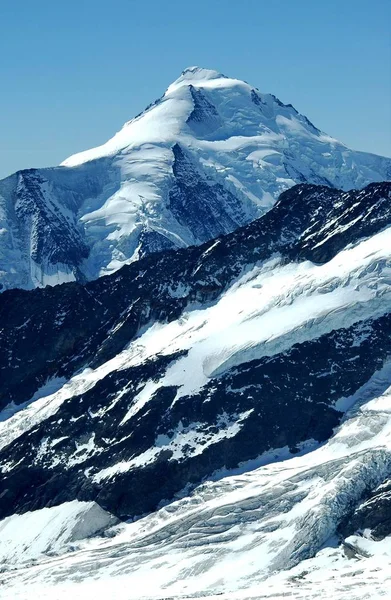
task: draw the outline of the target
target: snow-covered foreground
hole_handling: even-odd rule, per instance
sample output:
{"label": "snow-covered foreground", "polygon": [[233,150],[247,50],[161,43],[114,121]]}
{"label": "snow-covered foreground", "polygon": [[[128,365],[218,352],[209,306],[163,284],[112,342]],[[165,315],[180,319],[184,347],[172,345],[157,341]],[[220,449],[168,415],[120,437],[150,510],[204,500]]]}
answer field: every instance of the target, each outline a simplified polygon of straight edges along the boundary
{"label": "snow-covered foreground", "polygon": [[[344,422],[329,442],[308,454],[221,479],[203,484],[190,496],[162,508],[158,512],[133,523],[116,526],[108,531],[112,537],[97,537],[74,544],[71,553],[66,546],[61,548],[52,529],[53,548],[60,554],[56,558],[43,557],[36,564],[14,570],[12,561],[6,562],[2,580],[1,598],[40,598],[61,599],[70,597],[87,599],[109,597],[119,599],[199,597],[221,593],[228,599],[291,597],[296,598],[314,598],[321,593],[321,598],[386,598],[390,583],[391,541],[373,542],[368,531],[363,538],[353,536],[344,541],[351,554],[342,547],[335,547],[336,528],[351,503],[358,500],[366,487],[374,488],[391,474],[391,365],[387,365],[356,394],[356,404],[347,414]],[[23,537],[17,529],[18,521],[23,528],[23,517],[14,517],[16,542]],[[57,535],[61,540],[62,524],[59,518]],[[37,511],[36,520],[43,522],[42,511]],[[60,507],[45,511],[62,511]],[[67,515],[70,510],[63,504]]]}
{"label": "snow-covered foreground", "polygon": [[[94,535],[106,524],[107,514],[90,507],[85,537],[71,534],[84,522],[83,506],[67,504],[7,519],[0,524],[0,535],[9,542],[2,549],[3,570],[0,597],[6,599],[115,598],[119,600],[216,596],[232,600],[287,597],[298,598],[387,598],[390,582],[391,542],[372,542],[370,530],[344,541],[345,546],[336,546],[337,527],[349,510],[357,504],[365,491],[374,489],[391,476],[391,362],[387,362],[352,398],[341,398],[336,408],[347,411],[343,422],[328,443],[316,448],[306,445],[299,456],[289,458],[287,448],[262,456],[256,464],[244,464],[235,472],[219,472],[186,496],[135,522],[108,527],[105,535]],[[39,398],[0,424],[0,441],[3,446],[55,413],[67,398],[92,388],[111,371],[119,371],[157,355],[188,349],[188,353],[173,362],[160,379],[147,382],[130,407],[127,420],[147,405],[158,386],[178,385],[175,401],[200,389],[215,374],[255,358],[271,355],[340,327],[387,312],[390,300],[390,230],[385,230],[341,252],[333,259],[321,267],[308,262],[284,265],[277,258],[257,266],[240,278],[217,302],[204,308],[194,307],[173,323],[153,325],[116,357],[95,370],[82,371],[52,394]],[[101,483],[121,471],[154,461],[168,440],[157,440],[156,447],[128,462],[120,462],[94,476]],[[176,459],[190,440],[177,434]],[[26,546],[25,565],[15,563],[14,556],[22,555]]]}

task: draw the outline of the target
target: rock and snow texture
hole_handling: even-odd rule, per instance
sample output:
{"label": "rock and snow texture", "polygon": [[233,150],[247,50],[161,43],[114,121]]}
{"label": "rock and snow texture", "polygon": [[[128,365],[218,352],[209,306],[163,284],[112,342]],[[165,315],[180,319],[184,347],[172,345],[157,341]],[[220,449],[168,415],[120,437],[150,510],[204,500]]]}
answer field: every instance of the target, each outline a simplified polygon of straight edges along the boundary
{"label": "rock and snow texture", "polygon": [[[59,600],[70,596],[86,600],[104,597],[108,594],[120,600],[200,597],[212,597],[236,600],[286,597],[305,599],[325,598],[331,600],[337,597],[362,599],[387,597],[390,583],[391,538],[375,541],[370,530],[337,540],[338,526],[364,493],[379,486],[391,474],[391,366],[388,362],[356,394],[356,403],[332,438],[323,446],[296,458],[285,456],[286,460],[272,463],[278,456],[264,456],[265,465],[251,470],[252,465],[243,465],[237,474],[227,472],[200,486],[189,496],[166,506],[134,523],[124,524],[107,530],[108,536],[79,542],[78,546],[54,559],[47,557],[29,568],[2,573],[2,598],[22,599],[49,598]],[[59,513],[67,512],[63,505],[57,508]],[[37,511],[37,522],[43,511]]]}
{"label": "rock and snow texture", "polygon": [[14,287],[31,288],[73,280],[84,281],[109,273],[150,252],[202,243],[219,235],[229,232],[263,214],[271,208],[281,192],[299,182],[323,184],[348,190],[391,178],[391,159],[354,151],[320,131],[290,105],[284,105],[272,94],[264,94],[242,81],[226,77],[214,71],[194,67],[185,70],[162,97],[129,122],[107,144],[68,158],[61,167],[22,171],[0,182],[0,285],[5,289]]}
{"label": "rock and snow texture", "polygon": [[[119,599],[204,597],[216,595],[227,599],[275,598],[286,592],[293,598],[379,598],[389,590],[391,453],[391,183],[378,183],[359,191],[344,192],[322,186],[300,185],[286,191],[264,217],[204,245],[147,256],[113,274],[83,286],[77,283],[31,291],[9,290],[0,295],[0,370],[2,374],[0,436],[0,526],[14,542],[5,560],[1,591],[3,598],[95,598],[110,595]],[[106,528],[103,536],[75,540],[70,508],[78,513],[83,505],[99,512]],[[37,561],[10,572],[11,554],[30,542],[29,555]],[[52,522],[54,526],[37,538],[33,530],[38,522]],[[94,517],[86,537],[100,533]],[[24,538],[18,536],[29,520],[34,524]],[[57,555],[54,559],[44,548],[47,539]],[[111,517],[128,521],[110,528]]]}

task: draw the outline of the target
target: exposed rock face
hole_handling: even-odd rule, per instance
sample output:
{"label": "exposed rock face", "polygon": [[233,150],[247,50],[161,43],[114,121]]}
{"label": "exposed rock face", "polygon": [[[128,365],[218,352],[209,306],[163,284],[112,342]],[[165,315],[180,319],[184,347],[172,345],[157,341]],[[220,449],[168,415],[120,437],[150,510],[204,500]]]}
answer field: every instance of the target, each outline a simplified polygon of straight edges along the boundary
{"label": "exposed rock face", "polygon": [[373,539],[379,540],[391,535],[391,481],[387,480],[375,490],[371,490],[367,496],[355,509],[351,516],[345,521],[340,529],[342,535],[347,536],[357,533],[361,533],[368,531]]}
{"label": "exposed rock face", "polygon": [[85,199],[102,193],[110,183],[110,178],[115,179],[115,175],[107,170],[107,161],[101,160],[82,169],[74,169],[71,173],[59,168],[47,169],[32,169],[21,171],[1,181],[0,188],[0,289],[17,287],[26,288],[41,287],[74,280],[84,281],[88,274],[82,270],[82,265],[90,254],[89,242],[79,218],[78,212]]}
{"label": "exposed rock face", "polygon": [[203,240],[212,239],[224,233],[237,229],[243,222],[243,209],[242,202],[220,184],[207,177],[195,169],[190,160],[179,145],[174,145],[173,150],[174,156],[173,171],[175,182],[169,193],[169,208],[180,225],[193,231],[196,239]]}

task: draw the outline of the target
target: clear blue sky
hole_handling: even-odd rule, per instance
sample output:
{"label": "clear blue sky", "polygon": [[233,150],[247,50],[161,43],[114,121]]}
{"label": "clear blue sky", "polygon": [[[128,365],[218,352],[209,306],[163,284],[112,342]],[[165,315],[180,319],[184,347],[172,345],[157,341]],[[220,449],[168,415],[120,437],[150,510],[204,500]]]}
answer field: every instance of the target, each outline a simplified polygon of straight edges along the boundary
{"label": "clear blue sky", "polygon": [[128,120],[161,94],[186,66],[195,65],[211,68],[247,81],[264,92],[272,92],[286,103],[291,103],[320,128],[354,148],[391,156],[391,55],[390,44],[391,2],[386,0],[122,0],[0,0],[0,134],[0,177],[22,168],[55,165],[72,153],[103,143]]}

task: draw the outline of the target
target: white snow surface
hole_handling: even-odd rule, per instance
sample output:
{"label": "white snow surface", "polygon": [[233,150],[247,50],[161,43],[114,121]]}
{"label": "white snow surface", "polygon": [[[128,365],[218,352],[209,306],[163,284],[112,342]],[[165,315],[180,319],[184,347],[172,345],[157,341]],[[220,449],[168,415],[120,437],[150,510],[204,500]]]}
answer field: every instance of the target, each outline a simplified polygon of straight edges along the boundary
{"label": "white snow surface", "polygon": [[21,515],[15,514],[0,521],[0,563],[3,568],[13,569],[31,563],[48,556],[55,556],[70,550],[70,546],[77,547],[77,542],[85,539],[115,524],[117,520],[94,502],[82,502],[75,500],[61,505],[25,513]]}
{"label": "white snow surface", "polygon": [[[263,94],[245,82],[224,76],[214,71],[191,66],[169,87],[162,98],[126,124],[114,137],[100,147],[71,156],[62,163],[62,168],[40,170],[47,183],[40,186],[45,203],[64,214],[84,238],[90,250],[89,257],[77,268],[50,264],[36,265],[29,256],[32,232],[14,221],[14,214],[9,212],[12,178],[0,182],[0,281],[4,287],[31,287],[58,283],[82,276],[91,279],[109,273],[138,258],[140,250],[140,236],[142,232],[155,232],[178,248],[207,241],[192,225],[179,222],[170,207],[169,193],[174,183],[172,147],[177,143],[186,153],[194,170],[211,185],[219,184],[240,200],[240,208],[229,203],[224,195],[220,197],[221,209],[213,212],[221,218],[220,233],[226,233],[237,225],[244,224],[268,211],[282,192],[298,182],[324,183],[344,189],[360,188],[371,182],[391,179],[391,159],[351,150],[340,142],[320,131],[290,105],[284,105],[271,94]],[[220,217],[224,212],[231,220],[230,226]]]}

